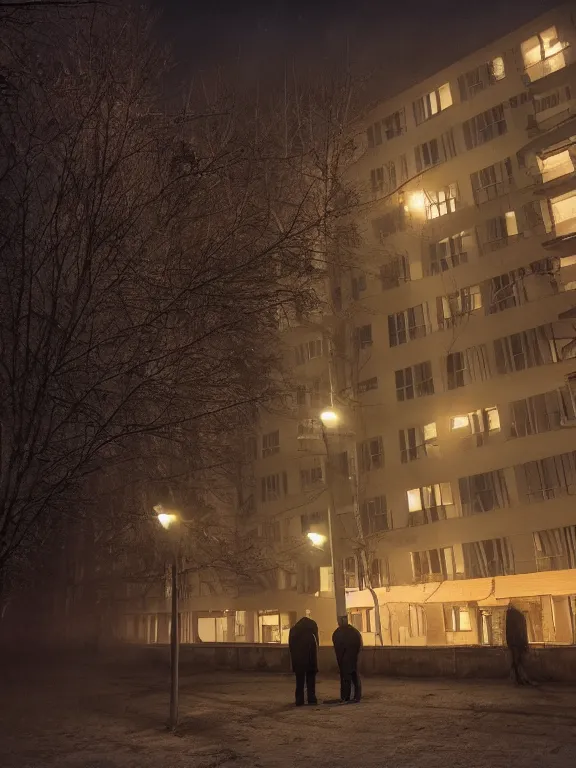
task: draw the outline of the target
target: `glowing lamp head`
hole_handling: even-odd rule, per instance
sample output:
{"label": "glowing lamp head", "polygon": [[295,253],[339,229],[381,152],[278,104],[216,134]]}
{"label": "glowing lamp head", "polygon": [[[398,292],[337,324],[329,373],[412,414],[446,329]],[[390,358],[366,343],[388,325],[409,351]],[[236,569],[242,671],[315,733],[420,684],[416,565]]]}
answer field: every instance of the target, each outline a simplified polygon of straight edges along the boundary
{"label": "glowing lamp head", "polygon": [[334,410],[330,409],[325,409],[320,415],[321,420],[324,425],[333,425],[337,423],[339,419],[338,414]]}
{"label": "glowing lamp head", "polygon": [[426,206],[426,197],[424,192],[419,191],[417,192],[413,192],[409,194],[407,204],[405,208],[409,211],[417,213],[424,213]]}
{"label": "glowing lamp head", "polygon": [[326,536],[317,532],[310,531],[307,535],[308,538],[314,546],[319,547],[323,546],[326,541]]}
{"label": "glowing lamp head", "polygon": [[161,503],[153,507],[156,513],[158,521],[163,528],[168,529],[174,524],[178,521],[178,515],[165,509]]}
{"label": "glowing lamp head", "polygon": [[177,516],[173,514],[165,513],[160,513],[157,517],[159,522],[163,528],[168,529],[175,523],[177,522]]}

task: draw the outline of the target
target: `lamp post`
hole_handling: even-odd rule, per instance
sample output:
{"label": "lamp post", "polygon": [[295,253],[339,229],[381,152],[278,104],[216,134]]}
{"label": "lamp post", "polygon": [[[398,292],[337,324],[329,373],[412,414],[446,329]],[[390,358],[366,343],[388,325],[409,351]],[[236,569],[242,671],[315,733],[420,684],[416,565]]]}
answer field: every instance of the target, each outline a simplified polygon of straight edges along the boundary
{"label": "lamp post", "polygon": [[[341,563],[339,555],[338,541],[335,528],[336,522],[336,510],[328,435],[326,427],[337,425],[340,416],[330,407],[320,414],[321,431],[326,453],[326,483],[329,497],[328,516],[328,535],[330,546],[337,620],[339,626],[347,622],[346,595]],[[315,546],[319,546],[312,537],[309,533],[309,538]]]}
{"label": "lamp post", "polygon": [[[171,673],[170,680],[170,703],[169,728],[174,731],[178,724],[179,676],[179,653],[180,647],[178,597],[178,557],[177,544],[175,539],[172,543],[171,579],[171,617],[170,650]],[[158,521],[164,529],[169,530],[180,523],[180,519],[177,513],[167,510],[161,504],[154,507]]]}

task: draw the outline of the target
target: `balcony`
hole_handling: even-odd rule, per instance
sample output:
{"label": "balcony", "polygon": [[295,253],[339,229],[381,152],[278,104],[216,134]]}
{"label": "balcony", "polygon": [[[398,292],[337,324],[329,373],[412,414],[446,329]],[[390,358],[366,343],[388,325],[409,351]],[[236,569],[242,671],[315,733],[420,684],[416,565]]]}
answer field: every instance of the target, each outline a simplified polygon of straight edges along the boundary
{"label": "balcony", "polygon": [[[555,86],[558,78],[563,79],[563,70],[574,63],[573,49],[567,43],[557,42],[555,48],[560,47],[560,50],[551,53],[552,48],[547,51],[548,55],[533,63],[526,66],[524,77],[532,92],[537,93],[547,90]],[[553,78],[550,77],[556,73],[562,73]]]}
{"label": "balcony", "polygon": [[408,527],[412,527],[429,524],[454,517],[454,514],[448,511],[446,505],[438,505],[438,506],[426,509],[417,510],[409,513],[408,522]]}
{"label": "balcony", "polygon": [[545,556],[537,557],[536,562],[538,572],[545,571],[550,571],[565,570],[573,568],[574,565],[568,555],[553,555],[551,556]]}
{"label": "balcony", "polygon": [[542,243],[543,247],[548,248],[552,248],[564,242],[573,240],[576,236],[576,192],[572,191],[548,200],[548,214],[550,220],[546,230],[552,233],[552,237]]}
{"label": "balcony", "polygon": [[547,156],[537,158],[540,180],[541,184],[548,184],[555,181],[564,179],[574,172],[573,147],[571,147]]}

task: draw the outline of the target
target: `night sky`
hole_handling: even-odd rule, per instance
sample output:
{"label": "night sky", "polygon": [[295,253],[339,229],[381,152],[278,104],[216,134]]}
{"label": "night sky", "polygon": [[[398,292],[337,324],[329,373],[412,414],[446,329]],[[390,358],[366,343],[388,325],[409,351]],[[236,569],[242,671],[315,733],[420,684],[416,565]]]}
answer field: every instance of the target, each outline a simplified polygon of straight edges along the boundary
{"label": "night sky", "polygon": [[398,91],[539,14],[559,4],[556,0],[422,0],[386,2],[361,0],[207,0],[203,6],[196,0],[152,0],[154,8],[161,12],[160,31],[172,46],[182,72],[213,69],[214,65],[240,61],[240,68],[251,77],[272,69],[285,60],[317,58],[325,63],[344,58],[347,48],[354,62],[363,72],[379,72],[389,92]]}

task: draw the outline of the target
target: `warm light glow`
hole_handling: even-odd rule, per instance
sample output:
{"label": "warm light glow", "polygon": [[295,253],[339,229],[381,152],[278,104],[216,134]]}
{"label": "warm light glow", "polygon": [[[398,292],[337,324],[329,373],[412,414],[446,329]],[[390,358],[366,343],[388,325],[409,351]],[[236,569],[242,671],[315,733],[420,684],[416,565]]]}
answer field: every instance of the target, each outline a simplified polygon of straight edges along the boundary
{"label": "warm light glow", "polygon": [[561,69],[566,66],[566,58],[562,51],[567,47],[567,43],[559,40],[556,27],[553,26],[530,38],[521,44],[521,50],[526,70],[532,82]]}
{"label": "warm light glow", "polygon": [[538,157],[537,159],[542,177],[544,183],[561,177],[574,172],[574,165],[569,150],[565,150],[543,158]]}
{"label": "warm light glow", "polygon": [[517,235],[519,233],[515,211],[509,211],[505,213],[506,228],[507,230],[507,235],[511,237]]}
{"label": "warm light glow", "polygon": [[505,67],[503,58],[499,56],[493,59],[491,63],[491,70],[493,78],[498,81],[503,79],[505,76]]}
{"label": "warm light glow", "polygon": [[552,216],[555,229],[556,236],[567,234],[574,231],[576,222],[576,196],[572,191],[564,195],[559,196],[550,200],[552,211]]}
{"label": "warm light glow", "polygon": [[178,522],[179,517],[176,513],[165,508],[162,504],[158,504],[153,507],[155,513],[156,513],[158,521],[163,528],[167,529],[175,523]]}
{"label": "warm light glow", "polygon": [[326,537],[322,534],[316,532],[310,531],[307,535],[308,538],[315,547],[321,547],[326,541]]}
{"label": "warm light glow", "polygon": [[426,209],[426,196],[424,192],[420,191],[410,193],[408,200],[407,206],[406,206],[409,211],[418,212],[424,213]]}
{"label": "warm light glow", "polygon": [[501,427],[499,414],[498,409],[496,406],[485,409],[486,410],[488,421],[488,425],[489,431],[495,431],[500,430]]}
{"label": "warm light glow", "polygon": [[446,83],[438,89],[438,96],[440,104],[440,110],[444,110],[453,104],[453,100],[452,98],[450,84]]}
{"label": "warm light glow", "polygon": [[167,529],[177,521],[177,516],[174,514],[165,513],[161,513],[157,515],[157,517],[159,522],[163,528]]}
{"label": "warm light glow", "polygon": [[452,418],[451,423],[451,428],[452,430],[464,428],[469,426],[469,415],[463,415],[457,416]]}
{"label": "warm light glow", "polygon": [[320,418],[323,424],[327,425],[329,424],[333,424],[337,423],[339,419],[338,415],[335,411],[330,409],[326,409],[320,414]]}
{"label": "warm light glow", "polygon": [[417,489],[408,490],[407,495],[409,511],[414,512],[418,511],[422,509],[422,502],[421,498],[420,489],[416,488]]}

